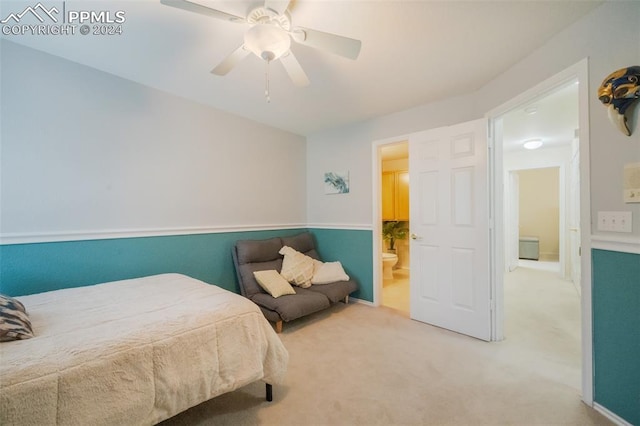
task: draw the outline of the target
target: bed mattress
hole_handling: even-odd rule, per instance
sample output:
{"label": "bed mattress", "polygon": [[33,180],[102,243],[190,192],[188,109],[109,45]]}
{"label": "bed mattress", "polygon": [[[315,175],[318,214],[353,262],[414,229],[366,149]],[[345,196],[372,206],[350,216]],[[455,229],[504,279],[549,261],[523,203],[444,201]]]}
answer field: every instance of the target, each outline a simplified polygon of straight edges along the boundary
{"label": "bed mattress", "polygon": [[255,304],[243,297],[220,288],[179,274],[165,274],[154,276],[42,293],[18,298],[27,308],[36,335],[33,339],[0,343],[0,425],[92,425],[154,424],[211,398],[258,380],[273,384],[281,383],[286,370],[288,354],[280,340]]}

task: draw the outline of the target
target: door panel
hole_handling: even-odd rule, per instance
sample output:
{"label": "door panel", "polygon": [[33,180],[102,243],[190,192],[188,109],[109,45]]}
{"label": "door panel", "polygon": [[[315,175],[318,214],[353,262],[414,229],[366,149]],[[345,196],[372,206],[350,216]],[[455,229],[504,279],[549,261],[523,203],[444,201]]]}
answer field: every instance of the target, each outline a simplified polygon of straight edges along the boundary
{"label": "door panel", "polygon": [[421,224],[426,225],[436,225],[437,221],[438,177],[437,172],[425,172],[420,174],[420,178],[419,180],[420,184],[418,187],[421,191],[419,199]]}
{"label": "door panel", "polygon": [[419,257],[420,261],[417,266],[420,270],[421,279],[420,292],[419,297],[427,299],[436,302],[439,300],[438,285],[438,250],[436,247],[424,245],[419,245]]}
{"label": "door panel", "polygon": [[410,163],[411,233],[411,318],[485,340],[490,340],[489,289],[487,176],[486,119],[414,134],[409,138]]}
{"label": "door panel", "polygon": [[453,224],[456,226],[473,226],[473,208],[474,204],[473,187],[473,176],[474,168],[468,168],[454,169],[452,172],[453,186],[452,184],[453,214]]}
{"label": "door panel", "polygon": [[467,265],[473,265],[474,251],[470,249],[460,248],[452,248],[452,300],[454,307],[468,310],[472,310],[475,304],[473,270]]}

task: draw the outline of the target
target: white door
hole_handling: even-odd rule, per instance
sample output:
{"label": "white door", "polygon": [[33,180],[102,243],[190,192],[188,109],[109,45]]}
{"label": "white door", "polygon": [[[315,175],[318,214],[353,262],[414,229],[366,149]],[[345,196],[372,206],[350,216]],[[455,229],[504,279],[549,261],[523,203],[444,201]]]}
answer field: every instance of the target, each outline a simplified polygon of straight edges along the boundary
{"label": "white door", "polygon": [[506,238],[505,247],[508,258],[507,259],[508,271],[510,272],[518,268],[519,256],[519,174],[515,171],[509,172],[507,199],[506,205],[508,209],[506,216]]}
{"label": "white door", "polygon": [[409,137],[409,149],[411,240],[410,299],[410,314],[413,319],[485,340],[490,340],[489,241],[487,148],[487,121],[483,119],[413,134]]}

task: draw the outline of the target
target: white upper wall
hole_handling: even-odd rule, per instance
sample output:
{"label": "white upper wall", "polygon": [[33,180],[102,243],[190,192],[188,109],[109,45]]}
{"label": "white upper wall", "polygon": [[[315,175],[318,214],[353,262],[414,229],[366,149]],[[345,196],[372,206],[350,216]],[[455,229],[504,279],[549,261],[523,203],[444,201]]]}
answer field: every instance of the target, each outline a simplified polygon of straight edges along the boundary
{"label": "white upper wall", "polygon": [[1,210],[0,230],[3,237],[60,234],[220,227],[304,224],[306,220],[306,143],[303,137],[266,126],[62,59],[2,40]]}
{"label": "white upper wall", "polygon": [[[334,225],[370,227],[372,222],[372,140],[391,138],[396,142],[406,140],[403,135],[421,130],[453,124],[474,119],[473,110],[473,101],[468,97],[460,97],[446,100],[436,104],[430,104],[362,123],[353,124],[349,126],[320,133],[307,137],[308,178],[308,220],[311,225]],[[327,171],[350,171],[350,193],[341,195],[325,195],[322,178]]]}
{"label": "white upper wall", "polygon": [[[640,65],[640,1],[620,1],[606,3],[552,39],[546,44],[516,65],[502,76],[482,88],[478,93],[478,106],[481,111],[488,111],[522,92],[585,58],[589,59],[589,88],[590,174],[592,218],[597,217],[597,211],[632,211],[634,220],[633,234],[640,237],[640,204],[624,204],[623,199],[623,175],[624,163],[640,162],[640,105],[634,109],[635,117],[630,117],[636,128],[631,137],[624,135],[609,122],[606,109],[597,98],[597,91],[604,78],[614,71],[632,65]],[[599,233],[593,225],[592,233]]]}
{"label": "white upper wall", "polygon": [[[488,112],[536,85],[588,57],[589,63],[591,178],[591,195],[592,215],[599,210],[624,210],[634,212],[634,235],[640,235],[640,204],[626,204],[622,203],[623,167],[625,163],[640,161],[640,107],[635,108],[635,131],[632,137],[624,136],[608,122],[606,110],[597,99],[597,89],[604,78],[613,71],[626,66],[640,65],[640,2],[621,1],[606,3],[550,40],[539,49],[477,92],[461,98],[450,99],[338,129],[318,133],[307,138],[308,172],[308,216],[311,224],[347,224],[371,226],[372,220],[372,143],[377,140],[398,137],[417,131],[459,123],[483,117]],[[322,172],[337,169],[351,171],[351,193],[345,196],[324,196],[319,176]]]}

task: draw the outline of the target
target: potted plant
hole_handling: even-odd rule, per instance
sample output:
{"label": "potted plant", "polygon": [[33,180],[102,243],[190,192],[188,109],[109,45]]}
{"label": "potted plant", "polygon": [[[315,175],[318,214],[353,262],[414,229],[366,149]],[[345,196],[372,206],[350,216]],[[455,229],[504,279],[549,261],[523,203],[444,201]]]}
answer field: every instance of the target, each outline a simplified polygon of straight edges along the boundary
{"label": "potted plant", "polygon": [[389,242],[388,252],[395,253],[395,241],[399,239],[405,239],[409,230],[405,225],[405,222],[395,221],[384,221],[382,228],[382,235],[384,240]]}

